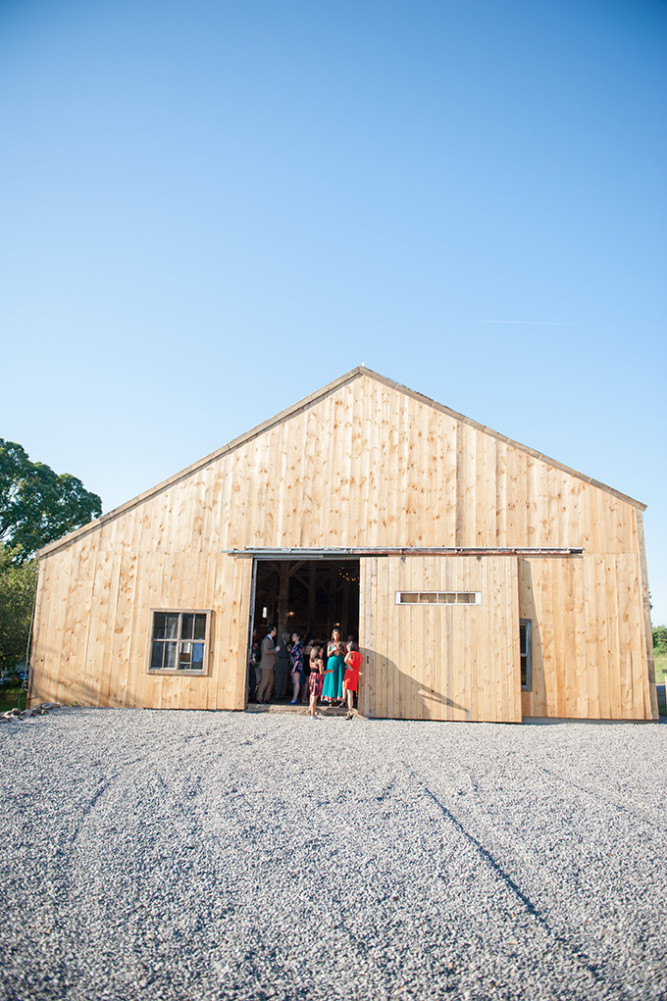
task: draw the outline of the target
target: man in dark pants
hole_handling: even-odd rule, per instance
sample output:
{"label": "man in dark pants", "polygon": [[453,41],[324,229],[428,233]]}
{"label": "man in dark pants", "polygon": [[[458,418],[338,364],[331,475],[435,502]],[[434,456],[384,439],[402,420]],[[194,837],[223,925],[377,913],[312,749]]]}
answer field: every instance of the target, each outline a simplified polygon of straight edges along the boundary
{"label": "man in dark pants", "polygon": [[260,704],[269,701],[274,681],[274,671],[276,656],[281,647],[274,645],[274,641],[277,631],[277,626],[271,626],[261,645],[261,658],[260,662],[261,680],[257,696],[257,702]]}

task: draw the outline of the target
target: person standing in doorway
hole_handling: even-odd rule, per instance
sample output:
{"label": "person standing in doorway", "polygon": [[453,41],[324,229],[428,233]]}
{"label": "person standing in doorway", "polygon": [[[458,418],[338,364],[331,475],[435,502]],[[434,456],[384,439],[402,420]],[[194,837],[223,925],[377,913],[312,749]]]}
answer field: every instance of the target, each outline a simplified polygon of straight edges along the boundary
{"label": "person standing in doorway", "polygon": [[275,639],[277,632],[277,626],[271,626],[261,645],[261,658],[260,662],[261,680],[260,686],[257,695],[257,702],[262,705],[270,700],[274,679],[274,670],[277,653],[281,647],[275,645]]}
{"label": "person standing in doorway", "polygon": [[290,651],[291,671],[291,676],[293,687],[293,696],[290,705],[297,705],[299,698],[299,692],[300,688],[303,683],[303,650],[300,633],[296,632],[292,634],[292,646]]}
{"label": "person standing in doorway", "polygon": [[310,712],[311,717],[316,718],[320,718],[317,709],[317,701],[321,694],[322,690],[324,676],[323,649],[313,646],[311,650],[310,659],[310,672],[308,680]]}
{"label": "person standing in doorway", "polygon": [[346,719],[353,719],[354,695],[358,690],[359,680],[359,671],[363,658],[359,652],[358,647],[354,641],[349,641],[347,645],[347,653],[344,660],[346,667],[345,674],[343,680],[343,690],[346,698],[348,711]]}
{"label": "person standing in doorway", "polygon": [[259,666],[260,648],[257,636],[257,630],[253,628],[248,669],[248,702],[254,702],[260,679],[259,674]]}
{"label": "person standing in doorway", "polygon": [[277,653],[275,671],[275,678],[274,699],[281,699],[285,697],[290,666],[289,633],[285,632],[282,635],[282,641],[280,645],[277,649]]}
{"label": "person standing in doorway", "polygon": [[342,682],[344,670],[344,659],[346,651],[345,647],[341,640],[341,636],[339,628],[334,628],[327,646],[327,662],[324,683],[322,693],[322,699],[330,704],[342,700]]}

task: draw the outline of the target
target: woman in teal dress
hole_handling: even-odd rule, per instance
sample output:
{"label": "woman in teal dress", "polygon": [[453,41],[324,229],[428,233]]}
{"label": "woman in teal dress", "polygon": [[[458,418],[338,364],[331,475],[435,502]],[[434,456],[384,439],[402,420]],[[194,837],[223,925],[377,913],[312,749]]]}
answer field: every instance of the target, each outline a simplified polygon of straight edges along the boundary
{"label": "woman in teal dress", "polygon": [[337,700],[343,700],[342,684],[345,668],[344,659],[346,651],[341,640],[341,635],[339,629],[333,629],[327,648],[327,662],[322,693],[322,699],[330,703]]}

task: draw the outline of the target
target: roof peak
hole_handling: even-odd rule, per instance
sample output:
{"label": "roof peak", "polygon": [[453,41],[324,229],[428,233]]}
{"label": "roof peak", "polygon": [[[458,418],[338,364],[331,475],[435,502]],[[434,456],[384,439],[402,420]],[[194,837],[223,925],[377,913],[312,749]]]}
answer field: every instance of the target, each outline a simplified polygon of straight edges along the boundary
{"label": "roof peak", "polygon": [[645,509],[646,505],[601,482],[477,422],[428,397],[369,368],[363,363],[351,370],[219,448],[206,456],[95,520],[44,547],[36,555],[41,558],[72,542],[77,538],[90,532],[213,462],[228,452],[232,451],[274,426],[291,418],[359,377],[369,377],[395,391],[400,392],[458,421],[489,435],[529,455],[611,494],[641,510]]}

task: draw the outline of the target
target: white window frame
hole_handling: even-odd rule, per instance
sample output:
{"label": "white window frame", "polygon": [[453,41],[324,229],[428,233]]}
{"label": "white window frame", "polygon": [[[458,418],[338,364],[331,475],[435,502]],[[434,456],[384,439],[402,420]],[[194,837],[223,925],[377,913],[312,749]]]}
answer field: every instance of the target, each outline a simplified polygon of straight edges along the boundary
{"label": "white window frame", "polygon": [[[211,646],[212,618],[212,609],[198,609],[152,608],[150,612],[147,665],[147,671],[150,675],[169,676],[201,677],[209,675],[209,666]],[[178,644],[177,650],[180,650],[180,644],[184,642],[196,642],[189,639],[183,640],[181,635],[183,615],[206,615],[204,647],[201,669],[187,669],[156,667],[151,667],[154,640],[155,614],[162,614],[179,615],[178,637],[172,641]]]}
{"label": "white window frame", "polygon": [[[469,606],[481,605],[481,591],[442,591],[416,590],[396,591],[396,605],[407,605],[425,607],[430,607],[434,605],[451,606]],[[472,595],[475,600],[469,600]]]}

